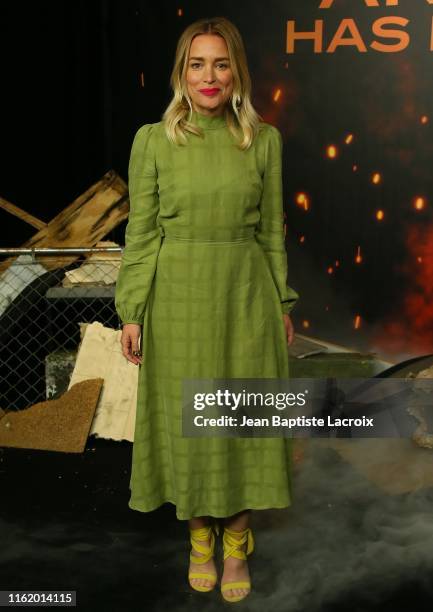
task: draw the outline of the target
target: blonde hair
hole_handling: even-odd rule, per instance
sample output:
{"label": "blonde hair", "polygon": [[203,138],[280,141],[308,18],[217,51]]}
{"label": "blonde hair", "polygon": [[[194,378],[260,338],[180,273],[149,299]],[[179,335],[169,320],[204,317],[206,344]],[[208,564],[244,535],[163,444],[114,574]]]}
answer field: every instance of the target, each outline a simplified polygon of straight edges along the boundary
{"label": "blonde hair", "polygon": [[242,150],[249,148],[259,130],[259,124],[262,118],[255,110],[251,102],[251,82],[244,45],[239,31],[234,24],[224,17],[202,18],[188,26],[181,35],[177,44],[174,64],[170,78],[170,84],[174,94],[172,99],[162,116],[167,136],[173,144],[186,144],[187,140],[186,132],[190,132],[197,135],[203,135],[202,129],[189,121],[187,117],[193,110],[192,102],[188,94],[186,83],[186,74],[190,49],[193,38],[200,34],[212,34],[222,36],[226,42],[233,76],[233,89],[231,97],[225,106],[224,114],[228,128],[237,141],[237,146]]}

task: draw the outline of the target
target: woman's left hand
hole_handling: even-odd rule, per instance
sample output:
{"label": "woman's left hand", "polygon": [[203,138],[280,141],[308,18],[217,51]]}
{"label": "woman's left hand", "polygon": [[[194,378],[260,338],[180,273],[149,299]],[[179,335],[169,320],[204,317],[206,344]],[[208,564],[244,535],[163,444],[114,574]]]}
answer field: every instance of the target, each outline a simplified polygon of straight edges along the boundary
{"label": "woman's left hand", "polygon": [[289,314],[283,314],[283,319],[286,331],[287,339],[287,343],[289,347],[292,344],[294,336],[294,329]]}

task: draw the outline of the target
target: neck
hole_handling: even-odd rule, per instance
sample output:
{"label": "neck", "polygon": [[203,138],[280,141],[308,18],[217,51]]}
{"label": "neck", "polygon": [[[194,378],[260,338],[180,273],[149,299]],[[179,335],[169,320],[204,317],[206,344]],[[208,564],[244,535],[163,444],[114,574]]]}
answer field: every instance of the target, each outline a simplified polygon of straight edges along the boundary
{"label": "neck", "polygon": [[212,117],[223,116],[224,114],[224,106],[220,106],[213,109],[209,109],[204,107],[193,107],[193,111],[200,114],[201,115]]}
{"label": "neck", "polygon": [[226,126],[226,121],[225,117],[223,113],[217,115],[209,114],[204,114],[194,109],[189,119],[191,121],[195,124],[204,129],[214,129],[221,128]]}

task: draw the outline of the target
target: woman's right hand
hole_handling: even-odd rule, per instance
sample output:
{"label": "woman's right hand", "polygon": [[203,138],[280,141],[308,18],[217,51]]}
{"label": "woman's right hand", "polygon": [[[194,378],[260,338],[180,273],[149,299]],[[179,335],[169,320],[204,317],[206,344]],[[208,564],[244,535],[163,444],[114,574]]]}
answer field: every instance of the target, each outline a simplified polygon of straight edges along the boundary
{"label": "woman's right hand", "polygon": [[133,323],[128,323],[123,325],[121,339],[122,352],[126,359],[135,365],[142,364],[142,357],[140,357],[133,355],[133,351],[139,351],[141,350],[139,345],[141,333],[141,325]]}

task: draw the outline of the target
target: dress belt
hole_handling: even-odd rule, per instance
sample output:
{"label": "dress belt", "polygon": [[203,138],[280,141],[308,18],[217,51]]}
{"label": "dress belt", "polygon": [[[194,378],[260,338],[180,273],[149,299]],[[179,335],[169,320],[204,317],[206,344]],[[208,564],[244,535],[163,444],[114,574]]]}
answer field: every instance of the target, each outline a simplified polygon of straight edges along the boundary
{"label": "dress belt", "polygon": [[159,229],[162,237],[166,240],[172,241],[189,242],[194,242],[208,244],[219,244],[242,243],[250,241],[255,239],[255,228],[253,228],[245,234],[225,240],[215,240],[212,238],[209,239],[197,238],[189,236],[181,236],[177,234],[171,232],[167,233],[160,225]]}

